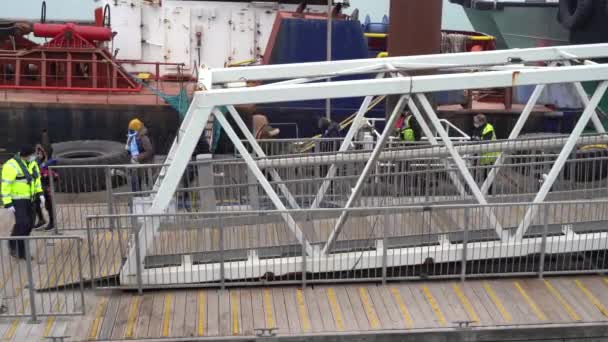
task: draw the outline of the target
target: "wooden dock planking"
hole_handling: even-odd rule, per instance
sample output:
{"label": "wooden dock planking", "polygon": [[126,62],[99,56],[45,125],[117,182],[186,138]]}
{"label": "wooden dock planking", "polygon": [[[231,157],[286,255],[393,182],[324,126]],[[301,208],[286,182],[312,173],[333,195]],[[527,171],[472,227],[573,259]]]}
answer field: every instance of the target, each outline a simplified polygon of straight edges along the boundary
{"label": "wooden dock planking", "polygon": [[477,314],[480,320],[478,325],[485,326],[490,325],[494,322],[495,318],[492,317],[488,309],[485,304],[480,298],[475,290],[473,282],[469,281],[461,284],[461,288],[464,295],[469,301],[473,309]]}
{"label": "wooden dock planking", "polygon": [[436,300],[443,314],[444,314],[447,326],[453,326],[455,322],[460,321],[464,321],[468,320],[466,313],[458,306],[453,302],[449,299],[458,299],[454,296],[446,296],[444,289],[450,285],[444,282],[436,282],[428,285],[429,290],[433,296]]}
{"label": "wooden dock planking", "polygon": [[561,323],[570,321],[568,314],[560,304],[547,289],[542,279],[523,279],[518,281],[524,289],[535,301],[539,307],[547,317],[547,321]]}
{"label": "wooden dock planking", "polygon": [[161,291],[159,292],[155,292],[153,298],[153,302],[150,320],[148,327],[147,336],[148,338],[161,337],[163,318],[165,298],[165,291]]}
{"label": "wooden dock planking", "polygon": [[346,331],[357,331],[361,329],[358,327],[356,317],[348,294],[344,285],[337,284],[336,286],[329,287],[335,291],[338,300],[338,304],[340,308],[343,318],[344,326]]}
{"label": "wooden dock planking", "polygon": [[220,323],[219,298],[219,294],[220,290],[209,290],[206,295],[207,301],[207,328],[205,331],[207,332],[206,336],[220,336]]}
{"label": "wooden dock planking", "polygon": [[[163,338],[167,326],[169,338],[180,338],[198,335],[200,297],[204,298],[203,331],[205,336],[252,336],[256,327],[278,327],[281,335],[290,336],[306,333],[324,333],[372,331],[417,328],[437,329],[455,327],[454,322],[469,320],[469,315],[454,289],[457,284],[482,322],[474,326],[495,327],[507,324],[501,310],[506,310],[512,318],[511,324],[523,326],[533,324],[575,323],[559,305],[543,281],[532,279],[502,279],[493,281],[433,282],[383,285],[344,285],[308,287],[303,290],[292,286],[265,288],[239,288],[227,290],[178,290],[149,292],[140,297],[136,293],[115,291],[101,297],[87,295],[87,304],[91,308],[85,317],[57,318],[49,331],[61,330],[81,340],[89,339],[93,321],[99,317],[97,339],[129,339],[125,334],[126,324],[133,321],[135,337]],[[588,323],[608,320],[597,307],[608,307],[608,296],[604,292],[608,285],[601,276],[581,276],[568,278],[550,278],[550,282],[581,316]],[[8,335],[14,340],[42,335],[47,330],[46,320],[39,326],[26,327],[25,319],[15,320],[0,320],[0,326],[5,332],[14,327]],[[542,321],[513,283],[518,283],[527,295],[547,316],[547,321]],[[411,326],[404,316],[392,290],[397,291],[412,322]],[[101,316],[97,316],[97,299],[110,298]],[[134,297],[140,301],[135,318],[130,313]],[[594,302],[576,284],[577,279],[593,297]],[[445,323],[441,325],[438,312],[444,316]],[[79,326],[86,326],[83,331],[78,332]],[[502,304],[502,309],[497,308],[497,301]],[[171,299],[168,311],[167,298]],[[298,292],[303,301],[299,303]],[[53,301],[64,297],[56,296]]]}
{"label": "wooden dock planking", "polygon": [[121,339],[124,337],[127,326],[130,306],[133,298],[132,299],[133,295],[125,294],[120,297],[122,297],[118,307],[114,324],[110,334],[110,339]]}
{"label": "wooden dock planking", "polygon": [[252,306],[253,320],[253,325],[254,329],[266,328],[266,323],[267,319],[266,316],[264,303],[262,289],[260,288],[252,288],[251,291]]}
{"label": "wooden dock planking", "polygon": [[575,284],[573,278],[558,278],[550,280],[557,291],[559,291],[564,298],[582,319],[584,321],[592,321],[594,322],[602,320],[602,314],[596,310],[586,297],[580,291]]}
{"label": "wooden dock planking", "polygon": [[[292,334],[297,334],[301,333],[305,330],[301,321],[300,312],[300,306],[298,306],[296,289],[292,287],[286,287],[282,289],[286,310],[289,333]],[[303,318],[308,322],[308,314]],[[306,330],[310,330],[309,323],[305,323],[309,326]]]}
{"label": "wooden dock planking", "polygon": [[330,331],[334,332],[340,330],[336,323],[337,319],[342,319],[342,317],[336,317],[333,311],[331,310],[327,292],[327,288],[321,286],[317,286],[311,291],[319,307],[320,315],[323,326],[324,331]]}
{"label": "wooden dock planking", "polygon": [[413,284],[411,285],[405,285],[401,286],[402,296],[411,298],[410,307],[412,311],[412,315],[418,319],[417,328],[426,328],[441,327],[441,324],[429,301],[422,288],[423,285],[417,284]]}
{"label": "wooden dock planking", "polygon": [[145,293],[141,301],[140,306],[137,317],[137,321],[135,329],[135,338],[144,338],[148,336],[148,331],[151,319],[153,309],[154,295],[151,293]]}
{"label": "wooden dock planking", "polygon": [[289,326],[287,318],[287,314],[285,305],[285,301],[283,293],[282,288],[278,287],[272,287],[274,288],[269,288],[272,298],[273,307],[274,311],[274,317],[276,324],[277,329],[278,327],[277,333],[282,334],[289,334]]}
{"label": "wooden dock planking", "polygon": [[111,338],[111,333],[117,318],[120,302],[123,296],[111,296],[109,299],[105,315],[97,336],[98,340],[105,340]]}
{"label": "wooden dock planking", "polygon": [[[349,300],[353,313],[355,317],[355,322],[359,330],[369,330],[371,329],[369,320],[366,314],[366,307],[365,309],[360,296],[359,289],[365,289],[366,294],[367,292],[364,286],[350,285],[346,285],[344,288]],[[374,311],[373,315],[377,315],[374,308],[370,308]]]}
{"label": "wooden dock planking", "polygon": [[252,296],[252,289],[240,289],[241,317],[241,328],[243,335],[253,335],[255,327],[254,324],[254,314]]}
{"label": "wooden dock planking", "polygon": [[173,317],[171,325],[170,337],[180,337],[187,336],[185,330],[186,319],[195,320],[195,317],[190,317],[186,316],[186,311],[188,303],[187,304],[186,299],[188,292],[186,291],[180,291],[175,294],[174,299],[174,305],[172,313]]}
{"label": "wooden dock planking", "polygon": [[[186,294],[185,312],[185,316],[183,330],[183,336],[190,337],[194,337],[198,335],[197,330],[197,326],[199,319],[198,315],[199,303],[199,291],[192,290],[188,290]],[[204,311],[202,314],[204,319]]]}
{"label": "wooden dock planking", "polygon": [[306,287],[306,288],[302,290],[303,299],[310,319],[312,332],[316,333],[320,332],[324,330],[323,323],[319,307],[318,300],[317,296],[314,290],[310,287]]}

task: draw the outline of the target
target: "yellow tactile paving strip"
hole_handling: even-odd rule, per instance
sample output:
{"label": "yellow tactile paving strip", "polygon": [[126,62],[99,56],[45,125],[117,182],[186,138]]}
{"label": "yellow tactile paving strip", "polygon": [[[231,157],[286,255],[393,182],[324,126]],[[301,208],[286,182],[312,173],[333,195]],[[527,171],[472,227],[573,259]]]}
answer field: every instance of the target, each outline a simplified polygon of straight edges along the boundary
{"label": "yellow tactile paving strip", "polygon": [[[507,279],[487,281],[472,280],[463,283],[455,281],[393,283],[386,286],[374,284],[344,284],[312,286],[304,290],[294,287],[243,288],[223,290],[215,289],[203,289],[147,292],[142,296],[129,292],[116,292],[97,297],[95,305],[90,306],[86,317],[73,317],[66,331],[77,339],[90,340],[102,339],[110,328],[112,338],[121,339],[204,336],[250,336],[259,328],[274,328],[280,336],[311,333],[343,333],[392,329],[443,329],[457,326],[462,321],[470,322],[473,327],[492,327],[528,324],[539,325],[608,322],[608,279],[598,276],[578,276],[541,279]],[[24,320],[6,320],[7,327],[3,337],[9,341],[24,324]],[[112,302],[116,308],[117,299],[124,311],[124,319],[112,319],[116,312],[109,309]],[[56,319],[45,319],[43,331],[47,336],[56,323]],[[86,323],[87,327],[74,328]]]}

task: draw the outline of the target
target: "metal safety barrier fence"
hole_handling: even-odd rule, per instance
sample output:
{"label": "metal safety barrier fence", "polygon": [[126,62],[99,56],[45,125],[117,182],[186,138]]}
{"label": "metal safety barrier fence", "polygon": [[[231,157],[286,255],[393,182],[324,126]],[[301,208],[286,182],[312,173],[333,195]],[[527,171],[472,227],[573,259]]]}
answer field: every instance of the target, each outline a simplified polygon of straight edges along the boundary
{"label": "metal safety barrier fence", "polygon": [[[0,294],[1,298],[0,317],[29,317],[34,323],[39,317],[50,316],[72,316],[85,314],[85,308],[82,253],[83,249],[83,239],[75,236],[31,236],[27,237],[0,237],[0,277],[1,281]],[[15,254],[23,258],[13,256],[9,246],[14,246]]]}
{"label": "metal safety barrier fence", "polygon": [[[150,288],[200,286],[241,286],[267,284],[302,284],[370,281],[379,282],[399,280],[488,277],[602,272],[608,269],[608,199],[589,201],[563,201],[539,204],[523,203],[501,203],[484,206],[464,205],[409,206],[347,209],[349,216],[341,236],[326,255],[321,250],[344,209],[186,213],[158,215],[132,215],[92,216],[88,218],[90,248],[100,254],[90,265],[97,278],[104,278],[114,270],[115,279],[97,284],[102,287]],[[283,219],[284,214],[291,215],[312,247],[312,253],[307,253],[305,245],[297,239]],[[144,240],[152,240],[142,261],[138,253],[134,258],[121,258],[127,245],[139,250],[142,230]],[[503,237],[496,234],[496,224],[488,219],[487,211],[493,213],[502,227]],[[145,226],[160,224],[159,232],[153,237],[146,236]],[[517,238],[515,232],[524,219],[530,225],[521,238]],[[117,275],[126,263],[130,263],[134,273]],[[525,214],[532,208],[536,214],[529,220]]]}
{"label": "metal safety barrier fence", "polygon": [[[423,143],[414,145],[399,145],[386,150],[386,155],[378,161],[362,187],[361,196],[354,206],[375,207],[399,205],[468,203],[474,200],[470,190],[451,159],[445,153],[444,147]],[[134,199],[149,200],[155,194],[153,184],[165,165],[90,166],[64,166],[52,168],[60,175],[53,192],[57,222],[60,229],[84,229],[86,216],[133,213]],[[477,182],[491,202],[504,202],[531,201],[555,162],[562,137],[553,135],[488,143],[459,143],[454,146],[467,150],[463,159]],[[263,169],[266,177],[286,208],[339,208],[344,206],[365,166],[366,159],[359,157],[367,149],[338,153],[312,153],[283,155],[255,159],[259,164],[269,164]],[[252,174],[242,159],[229,156],[208,157],[189,164],[173,200],[175,212],[192,211],[238,211],[275,209],[272,199]],[[604,136],[589,135],[580,139],[578,147],[566,162],[552,187],[546,201],[562,200],[596,199],[608,196],[608,150]],[[500,154],[502,164],[493,164]]]}

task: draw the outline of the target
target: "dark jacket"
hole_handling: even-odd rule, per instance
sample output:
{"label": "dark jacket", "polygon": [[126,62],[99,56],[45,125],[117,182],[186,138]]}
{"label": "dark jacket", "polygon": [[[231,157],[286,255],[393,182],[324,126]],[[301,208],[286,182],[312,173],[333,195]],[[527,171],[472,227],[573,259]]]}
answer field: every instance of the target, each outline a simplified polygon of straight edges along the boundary
{"label": "dark jacket", "polygon": [[[140,152],[136,159],[137,162],[143,164],[148,164],[154,161],[155,152],[151,141],[148,135],[148,131],[144,126],[137,134],[135,138],[137,143],[138,148]],[[128,140],[127,145],[131,142]]]}
{"label": "dark jacket", "polygon": [[[491,124],[487,123],[477,128],[475,126],[474,128],[471,137],[472,142],[473,141],[487,141],[494,140],[495,138],[495,133],[493,128]],[[489,124],[491,129],[486,129]]]}

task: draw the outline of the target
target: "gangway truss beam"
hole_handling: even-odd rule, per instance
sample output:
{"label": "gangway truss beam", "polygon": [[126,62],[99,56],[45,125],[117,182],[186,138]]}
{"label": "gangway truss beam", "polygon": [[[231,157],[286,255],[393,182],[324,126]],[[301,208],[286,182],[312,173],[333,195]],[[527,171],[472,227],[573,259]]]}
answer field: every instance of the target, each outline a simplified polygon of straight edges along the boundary
{"label": "gangway truss beam", "polygon": [[[326,259],[347,257],[346,253],[332,252],[332,244],[337,240],[348,217],[348,208],[354,205],[371,169],[385,157],[384,145],[398,116],[407,103],[422,126],[424,133],[432,146],[429,153],[442,153],[449,158],[443,161],[457,167],[451,181],[461,193],[469,191],[478,204],[487,208],[485,213],[500,238],[515,249],[534,242],[524,235],[536,208],[531,205],[515,234],[505,239],[500,223],[488,207],[487,192],[496,176],[492,172],[480,189],[462,157],[471,146],[456,146],[450,140],[437,115],[427,99],[425,94],[442,91],[527,86],[537,86],[509,138],[517,137],[547,84],[572,83],[586,107],[572,134],[566,139],[554,139],[543,143],[557,145],[562,151],[534,200],[535,204],[543,203],[547,194],[573,148],[584,139],[580,134],[590,120],[600,134],[605,134],[596,112],[597,105],[608,87],[608,65],[589,63],[573,66],[569,60],[585,60],[608,57],[608,44],[587,45],[405,57],[312,63],[209,70],[202,68],[199,79],[199,91],[195,92],[194,98],[166,160],[167,167],[162,169],[154,188],[155,195],[147,213],[153,215],[163,215],[167,210],[189,161],[190,157],[212,114],[225,131],[252,173],[308,257]],[[233,107],[240,104],[272,103],[339,98],[365,97],[345,141],[337,152],[329,156],[300,157],[289,161],[290,165],[305,164],[327,159],[330,172],[317,193],[312,208],[318,207],[329,185],[329,180],[335,171],[335,165],[347,150],[358,128],[365,119],[365,115],[373,96],[398,95],[400,99],[373,151],[350,154],[346,161],[364,160],[366,165],[329,239],[320,247],[310,242],[262,171],[266,169],[277,184],[283,184],[275,168],[286,165],[282,158],[268,159]],[[135,253],[135,246],[131,246],[121,277],[127,282],[135,275],[137,262],[142,266],[148,251],[159,231],[159,223],[146,224],[138,230],[139,254]],[[257,159],[247,150],[219,107],[226,108],[249,143]],[[592,241],[593,246],[606,242],[606,234],[574,234],[571,239]],[[506,150],[502,142],[483,145],[491,152],[502,152],[495,165],[499,167],[504,163]],[[277,188],[291,209],[299,209],[298,204],[287,187],[281,185]],[[591,99],[587,98],[580,82],[596,81],[601,82]],[[403,77],[404,71],[435,68],[436,74]],[[266,83],[260,86],[225,89],[224,85],[245,81]],[[344,81],[331,78],[345,75],[369,75],[369,79]],[[415,152],[406,150],[390,151],[393,158],[405,158]],[[206,279],[191,265],[187,279]],[[375,267],[382,261],[371,255],[361,263]],[[415,252],[406,248],[390,252],[405,255]],[[550,66],[530,68],[524,64],[537,66],[539,62],[546,62]],[[140,267],[143,273],[142,279],[151,279],[144,267]],[[426,122],[430,122],[438,136],[437,140]],[[456,260],[459,256],[455,253],[445,257]],[[416,157],[425,152],[424,148],[415,151]],[[297,258],[291,258],[289,262],[298,263]],[[265,268],[261,264],[258,272],[263,272]],[[482,242],[479,248],[488,248]],[[388,74],[398,76],[384,78]]]}

